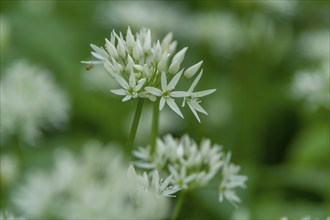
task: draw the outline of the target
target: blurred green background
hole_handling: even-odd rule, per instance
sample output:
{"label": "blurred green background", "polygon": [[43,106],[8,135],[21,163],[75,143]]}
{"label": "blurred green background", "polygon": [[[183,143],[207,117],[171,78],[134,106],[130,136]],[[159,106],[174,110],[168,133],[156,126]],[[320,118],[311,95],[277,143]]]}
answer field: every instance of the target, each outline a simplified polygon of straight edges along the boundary
{"label": "blurred green background", "polygon": [[[1,79],[9,66],[17,60],[25,59],[52,72],[56,83],[68,94],[71,105],[69,122],[64,130],[44,131],[42,139],[33,147],[21,147],[17,156],[17,144],[13,141],[1,146],[1,153],[16,156],[19,162],[19,178],[10,186],[1,182],[1,210],[9,203],[10,191],[23,179],[25,174],[35,167],[50,166],[53,151],[60,145],[77,150],[89,139],[98,139],[105,143],[114,142],[125,145],[136,102],[122,103],[119,97],[108,91],[116,86],[100,67],[87,72],[80,60],[91,60],[89,43],[102,45],[112,30],[121,31],[125,34],[129,25],[135,33],[142,27],[151,28],[154,39],[161,38],[171,31],[178,42],[178,49],[189,46],[183,65],[187,67],[203,59],[204,76],[198,88],[200,90],[216,88],[217,92],[204,100],[203,105],[210,115],[201,117],[202,123],[198,123],[191,112],[184,108],[185,120],[180,119],[174,112],[160,112],[165,117],[161,125],[161,134],[170,133],[178,136],[187,133],[198,141],[207,136],[233,154],[233,162],[242,166],[241,173],[249,177],[247,190],[238,191],[243,201],[238,210],[227,203],[218,203],[216,190],[202,189],[190,194],[181,213],[182,219],[277,219],[283,216],[296,217],[308,216],[323,218],[330,215],[329,138],[329,1],[270,1],[88,1],[1,1]],[[313,90],[308,90],[308,85],[297,86],[302,89],[295,90],[301,70],[318,76],[325,75],[322,85]],[[148,145],[150,128],[150,106],[146,106],[137,139],[137,144]],[[219,184],[216,179],[212,184]]]}

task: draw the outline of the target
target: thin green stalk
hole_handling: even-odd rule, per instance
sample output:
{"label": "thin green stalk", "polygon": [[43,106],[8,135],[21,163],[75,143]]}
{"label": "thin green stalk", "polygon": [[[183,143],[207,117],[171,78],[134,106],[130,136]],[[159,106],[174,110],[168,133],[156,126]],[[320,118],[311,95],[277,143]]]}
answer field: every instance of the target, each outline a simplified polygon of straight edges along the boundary
{"label": "thin green stalk", "polygon": [[185,193],[186,192],[182,191],[179,193],[179,197],[175,205],[174,210],[171,217],[171,220],[176,220],[180,212],[180,210],[182,206],[184,201]]}
{"label": "thin green stalk", "polygon": [[151,143],[150,152],[151,157],[153,157],[154,153],[155,153],[157,137],[158,137],[159,118],[159,99],[157,99],[154,103],[153,115],[152,124],[151,136],[151,140],[150,145]]}
{"label": "thin green stalk", "polygon": [[126,149],[125,157],[125,161],[129,161],[128,160],[131,154],[133,147],[133,145],[137,130],[142,110],[144,99],[139,97],[136,110],[132,124],[130,133],[127,144]]}

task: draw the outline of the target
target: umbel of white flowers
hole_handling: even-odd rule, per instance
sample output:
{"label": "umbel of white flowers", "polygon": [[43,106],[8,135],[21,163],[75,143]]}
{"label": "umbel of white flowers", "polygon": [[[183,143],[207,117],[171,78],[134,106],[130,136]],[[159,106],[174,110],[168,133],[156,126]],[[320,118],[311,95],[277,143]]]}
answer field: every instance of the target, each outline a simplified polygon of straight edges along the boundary
{"label": "umbel of white flowers", "polygon": [[168,175],[174,176],[171,180],[172,184],[177,185],[188,191],[204,186],[221,170],[222,178],[219,187],[219,201],[222,202],[224,198],[225,198],[235,206],[240,202],[240,198],[236,195],[235,188],[246,188],[245,183],[248,177],[238,174],[240,167],[233,164],[230,161],[231,154],[229,153],[225,154],[220,146],[216,144],[212,145],[209,139],[203,139],[199,145],[186,134],[179,139],[167,134],[163,139],[158,139],[156,147],[155,154],[151,157],[149,147],[141,147],[132,153],[139,159],[134,164],[139,167],[147,169],[156,169]]}
{"label": "umbel of white flowers", "polygon": [[181,111],[174,99],[182,98],[182,108],[187,104],[199,122],[201,122],[197,112],[208,114],[200,104],[200,98],[209,95],[217,90],[213,89],[195,92],[194,90],[202,75],[203,71],[202,69],[187,91],[176,91],[176,87],[180,80],[193,77],[199,70],[203,61],[198,62],[186,69],[180,67],[188,47],[186,47],[174,54],[176,48],[177,42],[173,41],[173,37],[172,33],[167,34],[162,41],[153,42],[151,36],[150,29],[141,29],[139,33],[133,35],[129,27],[125,39],[121,33],[118,34],[114,31],[112,31],[109,39],[106,38],[104,47],[99,47],[91,43],[92,52],[91,53],[98,61],[83,61],[81,62],[90,65],[99,64],[103,64],[105,69],[113,79],[117,81],[121,88],[111,90],[114,94],[125,97],[121,101],[126,101],[137,98],[147,98],[152,101],[160,100],[159,108],[161,111],[166,104],[175,112],[183,118]]}
{"label": "umbel of white flowers", "polygon": [[5,72],[0,83],[1,96],[0,103],[0,132],[1,136],[0,141],[3,146],[16,138],[22,143],[34,145],[42,133],[41,130],[55,127],[60,128],[67,123],[70,106],[69,101],[67,96],[55,82],[50,72],[37,66],[31,65],[27,60],[15,61]]}
{"label": "umbel of white flowers", "polygon": [[149,172],[145,172],[141,175],[137,174],[133,166],[128,168],[124,165],[122,155],[117,151],[113,145],[109,145],[105,148],[99,142],[91,141],[84,146],[82,154],[78,156],[68,151],[63,149],[57,152],[56,156],[55,167],[49,171],[42,171],[30,173],[27,177],[26,183],[18,188],[14,199],[14,203],[20,212],[26,217],[30,219],[42,218],[47,219],[53,218],[58,219],[94,219],[98,218],[107,219],[146,219],[155,218],[160,219],[165,218],[168,214],[170,202],[168,198],[181,189],[181,188],[170,183],[172,178],[170,175],[163,180],[157,171]]}

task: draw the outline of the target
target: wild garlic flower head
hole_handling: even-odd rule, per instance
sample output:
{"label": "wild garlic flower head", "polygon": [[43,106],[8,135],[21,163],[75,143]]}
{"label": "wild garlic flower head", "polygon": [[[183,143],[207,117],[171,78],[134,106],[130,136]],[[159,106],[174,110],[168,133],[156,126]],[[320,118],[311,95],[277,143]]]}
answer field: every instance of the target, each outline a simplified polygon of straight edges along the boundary
{"label": "wild garlic flower head", "polygon": [[156,169],[165,173],[173,176],[171,182],[181,187],[185,190],[189,190],[206,185],[215,175],[221,167],[223,163],[223,154],[219,145],[211,145],[211,141],[208,139],[203,139],[199,145],[187,135],[185,135],[179,139],[175,138],[170,135],[166,135],[163,139],[158,139],[157,142],[155,153],[152,158],[149,152],[149,147],[145,148],[140,148],[133,153],[140,161],[135,162],[136,166],[144,168]]}
{"label": "wild garlic flower head", "polygon": [[234,164],[230,163],[231,155],[231,153],[227,153],[224,162],[222,169],[222,180],[219,186],[219,201],[222,202],[225,198],[231,203],[235,206],[236,206],[238,205],[236,204],[241,202],[240,198],[238,197],[235,191],[236,188],[246,188],[245,182],[247,181],[247,177],[242,175],[238,175],[238,173],[240,169],[240,167]]}
{"label": "wild garlic flower head", "polygon": [[[173,37],[172,33],[167,34],[162,40],[153,41],[150,29],[141,29],[139,33],[133,35],[129,27],[125,38],[122,33],[117,34],[115,31],[112,31],[109,39],[106,38],[104,47],[99,47],[91,43],[92,52],[90,53],[98,60],[94,61],[82,61],[82,63],[91,64],[102,64],[111,77],[119,84],[121,88],[111,90],[114,94],[125,97],[121,101],[126,101],[138,98],[147,98],[152,101],[160,100],[160,111],[167,104],[172,110],[182,117],[184,117],[174,99],[180,98],[191,97],[191,92],[181,91],[175,91],[180,80],[191,78],[198,72],[202,65],[202,61],[195,64],[185,70],[181,66],[186,52],[188,48],[186,47],[175,53],[177,42],[173,41]],[[207,114],[203,108],[198,107],[191,110],[200,122],[195,110]],[[215,91],[215,89],[203,94],[200,97],[208,95]],[[200,78],[194,84],[195,87]]]}
{"label": "wild garlic flower head", "polygon": [[156,219],[165,218],[169,210],[169,202],[168,198],[160,195],[170,195],[169,186],[167,183],[160,184],[158,176],[154,174],[150,186],[145,173],[142,177],[136,174],[131,166],[127,172],[127,168],[124,164],[120,153],[111,145],[104,147],[99,143],[94,141],[86,144],[81,155],[78,157],[66,150],[62,150],[56,153],[55,167],[49,171],[42,171],[29,174],[26,183],[17,189],[14,203],[20,212],[29,218],[60,219],[95,219],[99,218],[108,219]]}
{"label": "wild garlic flower head", "polygon": [[13,64],[5,73],[0,83],[1,97],[0,101],[1,117],[0,123],[1,131],[1,139],[4,143],[14,136],[18,137],[22,142],[30,144],[34,144],[36,140],[40,135],[42,128],[47,128],[50,126],[60,127],[67,121],[68,117],[69,103],[66,95],[55,83],[50,73],[47,71],[31,65],[25,61],[21,61]]}

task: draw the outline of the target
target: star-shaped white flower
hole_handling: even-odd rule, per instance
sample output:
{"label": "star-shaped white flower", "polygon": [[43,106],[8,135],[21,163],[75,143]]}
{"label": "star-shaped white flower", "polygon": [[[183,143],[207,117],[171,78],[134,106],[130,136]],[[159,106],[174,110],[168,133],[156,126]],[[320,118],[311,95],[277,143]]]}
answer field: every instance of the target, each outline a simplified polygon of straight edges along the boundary
{"label": "star-shaped white flower", "polygon": [[144,84],[145,84],[146,80],[147,79],[143,78],[137,82],[136,81],[135,73],[133,72],[131,72],[129,79],[129,83],[126,82],[121,75],[117,74],[112,74],[112,75],[115,79],[122,87],[121,89],[111,90],[111,92],[117,95],[124,96],[126,96],[121,100],[124,102],[129,100],[132,98],[137,98],[139,94],[139,92]]}
{"label": "star-shaped white flower", "polygon": [[179,80],[183,72],[183,70],[182,70],[176,74],[172,79],[169,84],[167,84],[166,73],[162,71],[161,80],[161,90],[157,88],[153,87],[146,87],[145,90],[151,94],[158,97],[161,97],[160,100],[159,110],[162,110],[166,102],[170,108],[180,116],[183,118],[183,116],[179,108],[175,102],[173,98],[184,97],[188,95],[188,93],[183,91],[173,91]]}
{"label": "star-shaped white flower", "polygon": [[171,175],[166,178],[165,180],[161,179],[157,170],[154,170],[151,175],[152,175],[151,183],[148,176],[146,172],[143,173],[143,175],[137,175],[134,166],[130,165],[128,169],[127,174],[129,180],[134,182],[145,189],[158,195],[169,197],[176,197],[173,194],[182,189],[182,188],[177,185],[170,185],[170,184],[172,177]]}
{"label": "star-shaped white flower", "polygon": [[201,102],[199,98],[202,97],[206,96],[215,92],[217,90],[215,89],[211,89],[197,92],[193,92],[193,91],[200,79],[203,73],[203,70],[201,70],[201,71],[194,81],[193,82],[188,91],[188,95],[185,96],[184,99],[182,106],[183,108],[186,102],[191,110],[195,116],[199,123],[201,123],[200,119],[197,112],[200,112],[206,115],[208,114],[204,109],[199,103]]}
{"label": "star-shaped white flower", "polygon": [[240,167],[234,164],[230,163],[231,154],[229,152],[226,156],[223,166],[222,171],[223,178],[219,186],[219,202],[221,202],[226,198],[229,202],[235,206],[237,206],[237,203],[240,203],[240,199],[237,195],[235,191],[235,189],[239,187],[242,188],[246,188],[245,182],[248,180],[247,176],[239,175],[238,174]]}

